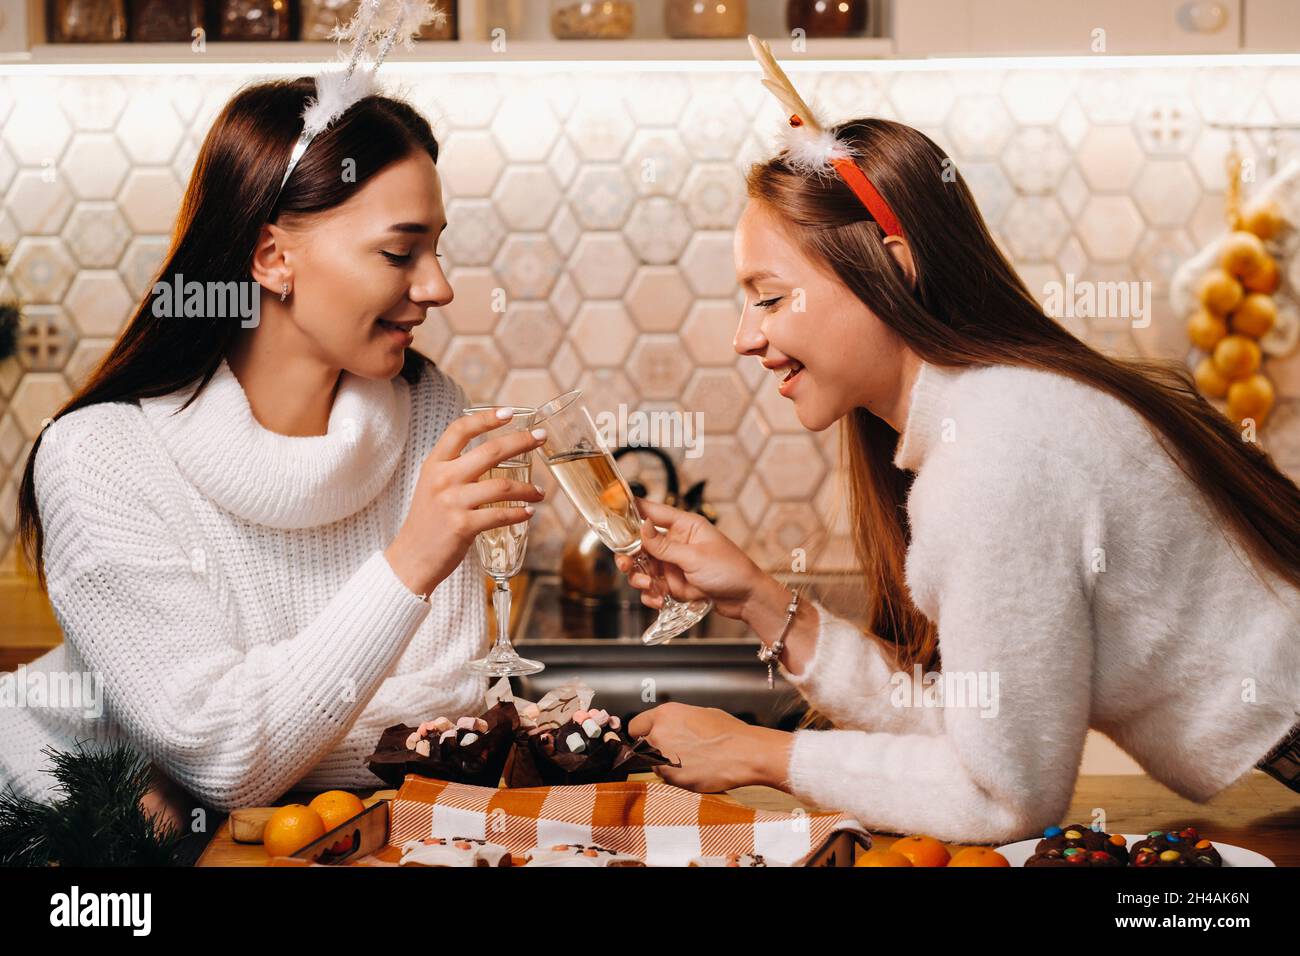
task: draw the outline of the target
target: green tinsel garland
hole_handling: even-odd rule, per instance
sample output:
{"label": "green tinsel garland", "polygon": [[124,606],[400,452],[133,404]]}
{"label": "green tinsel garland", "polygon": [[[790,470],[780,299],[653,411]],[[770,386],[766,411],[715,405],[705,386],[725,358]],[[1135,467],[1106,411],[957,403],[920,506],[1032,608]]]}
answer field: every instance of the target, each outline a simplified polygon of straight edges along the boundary
{"label": "green tinsel garland", "polygon": [[120,742],[106,748],[85,748],[79,740],[73,753],[46,748],[43,752],[51,758],[62,798],[47,804],[18,795],[9,786],[0,792],[0,866],[155,866],[190,865],[198,847],[190,834],[182,833],[146,814],[139,802],[153,785],[150,763],[129,745]]}

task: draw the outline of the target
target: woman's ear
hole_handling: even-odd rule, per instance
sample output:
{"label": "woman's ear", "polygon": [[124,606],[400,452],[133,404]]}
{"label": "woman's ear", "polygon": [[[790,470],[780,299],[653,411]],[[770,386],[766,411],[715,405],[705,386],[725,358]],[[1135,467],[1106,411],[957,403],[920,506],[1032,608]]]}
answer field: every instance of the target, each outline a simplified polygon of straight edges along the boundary
{"label": "woman's ear", "polygon": [[908,243],[901,236],[891,236],[884,239],[886,247],[905,274],[909,287],[915,291],[917,278],[915,263]]}
{"label": "woman's ear", "polygon": [[276,225],[267,223],[262,226],[256,243],[251,265],[252,278],[268,290],[278,294],[286,282],[292,285],[293,277],[286,248],[288,236],[283,229]]}

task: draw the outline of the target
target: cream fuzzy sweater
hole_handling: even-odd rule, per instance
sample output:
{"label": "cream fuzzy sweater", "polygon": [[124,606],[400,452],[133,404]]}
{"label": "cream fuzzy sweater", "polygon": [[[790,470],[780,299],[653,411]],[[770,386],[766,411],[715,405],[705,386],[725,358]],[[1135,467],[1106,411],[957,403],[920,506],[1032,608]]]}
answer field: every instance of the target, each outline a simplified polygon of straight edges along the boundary
{"label": "cream fuzzy sweater", "polygon": [[291,437],[268,431],[255,420],[240,384],[225,362],[191,407],[174,415],[193,387],[157,399],[95,404],[66,415],[47,428],[35,465],[35,485],[43,524],[50,599],[66,640],[20,671],[0,677],[0,783],[42,800],[50,797],[43,746],[68,748],[74,738],[127,739],[188,791],[218,810],[270,803],[288,789],[379,786],[364,764],[385,726],[445,714],[477,712],[486,680],[462,673],[461,665],[480,651],[486,641],[485,598],[472,554],[425,600],[406,589],[382,554],[405,519],[421,463],[443,430],[465,407],[462,390],[430,365],[414,386],[400,377],[376,382],[343,372],[325,436]]}
{"label": "cream fuzzy sweater", "polygon": [[[812,804],[852,812],[868,827],[958,841],[997,842],[1028,837],[1065,820],[1089,727],[1108,735],[1158,780],[1189,800],[1205,801],[1249,771],[1300,718],[1300,591],[1270,572],[1257,577],[1209,504],[1158,443],[1142,418],[1115,398],[1055,373],[998,366],[953,370],[925,364],[913,386],[910,409],[893,463],[916,474],[906,505],[913,536],[906,557],[906,580],[916,605],[937,625],[944,676],[925,693],[900,682],[879,643],[819,606],[822,622],[811,662],[800,675],[785,675],[838,729],[796,732],[789,769],[791,792]],[[943,706],[915,706],[927,697]]]}

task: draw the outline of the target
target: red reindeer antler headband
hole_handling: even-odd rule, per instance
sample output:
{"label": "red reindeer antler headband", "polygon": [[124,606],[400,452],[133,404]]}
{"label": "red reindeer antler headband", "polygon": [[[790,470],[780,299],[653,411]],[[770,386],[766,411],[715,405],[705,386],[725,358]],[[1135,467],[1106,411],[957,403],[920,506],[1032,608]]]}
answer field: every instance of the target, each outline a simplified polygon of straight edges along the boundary
{"label": "red reindeer antler headband", "polygon": [[886,237],[902,235],[901,227],[892,210],[855,161],[855,149],[821,126],[814,115],[777,62],[768,43],[751,34],[748,39],[753,52],[765,74],[762,83],[776,98],[787,112],[788,124],[781,132],[782,156],[791,167],[806,174],[823,174],[833,168],[854,193],[882,229]]}

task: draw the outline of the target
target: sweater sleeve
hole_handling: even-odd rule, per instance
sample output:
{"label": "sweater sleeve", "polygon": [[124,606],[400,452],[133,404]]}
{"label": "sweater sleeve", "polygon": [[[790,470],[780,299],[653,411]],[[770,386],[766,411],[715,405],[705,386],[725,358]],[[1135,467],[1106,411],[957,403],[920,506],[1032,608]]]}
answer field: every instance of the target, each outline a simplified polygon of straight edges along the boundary
{"label": "sweater sleeve", "polygon": [[485,608],[486,600],[481,573],[471,551],[456,572],[440,585],[432,600],[440,604],[432,613],[450,614],[442,626],[422,630],[408,648],[394,673],[387,676],[361,716],[356,720],[342,741],[295,786],[308,790],[381,786],[380,779],[368,769],[367,759],[384,729],[399,723],[413,724],[438,716],[452,717],[482,712],[488,680],[463,670],[462,661],[477,655],[487,630]]}
{"label": "sweater sleeve", "polygon": [[1089,590],[1084,579],[1082,507],[1070,499],[1067,465],[1021,446],[992,453],[966,437],[963,450],[936,449],[908,499],[913,535],[908,557],[908,581],[918,606],[937,623],[943,664],[942,730],[934,735],[848,729],[796,732],[788,771],[790,791],[810,803],[854,813],[866,826],[897,833],[926,833],[949,841],[1000,842],[1021,838],[1062,819],[1071,799],[1088,726],[1091,700],[1092,638]]}
{"label": "sweater sleeve", "polygon": [[131,475],[88,432],[55,434],[58,422],[43,440],[35,469],[35,484],[46,538],[44,557],[51,603],[64,635],[101,682],[108,711],[141,752],[204,804],[219,810],[272,803],[345,736],[430,611],[430,605],[406,588],[378,549],[363,562],[304,629],[273,644],[245,647],[239,632],[238,610],[219,601],[204,576],[200,549],[187,547],[142,489],[131,487]]}
{"label": "sweater sleeve", "polygon": [[896,678],[899,672],[880,641],[864,633],[851,622],[830,613],[821,603],[813,601],[819,616],[818,634],[812,657],[799,674],[793,674],[782,665],[781,670],[785,677],[816,710],[838,726],[903,733],[935,734],[942,731],[942,715],[937,709],[907,706],[911,694],[901,692],[911,685]]}

